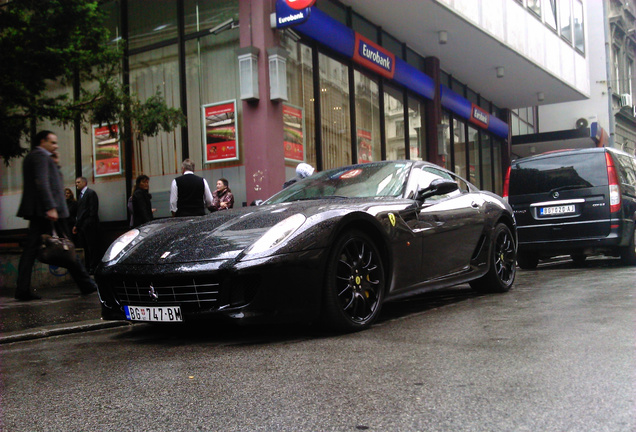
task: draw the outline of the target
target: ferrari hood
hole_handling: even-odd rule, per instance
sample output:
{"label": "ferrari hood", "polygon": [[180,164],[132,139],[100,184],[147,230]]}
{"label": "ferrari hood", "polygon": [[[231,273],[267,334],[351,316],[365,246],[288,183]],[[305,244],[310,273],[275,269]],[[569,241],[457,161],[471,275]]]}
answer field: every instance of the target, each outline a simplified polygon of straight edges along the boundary
{"label": "ferrari hood", "polygon": [[130,264],[161,264],[232,259],[260,238],[271,226],[296,213],[285,206],[268,206],[266,207],[250,207],[218,212],[201,217],[169,219],[144,225],[140,230],[143,240],[129,251],[121,261]]}
{"label": "ferrari hood", "polygon": [[314,221],[345,214],[354,211],[368,212],[371,207],[378,206],[380,202],[367,199],[349,199],[345,200],[316,200],[247,207],[213,213],[207,216],[190,218],[170,218],[149,223],[140,228],[142,239],[134,246],[128,250],[119,262],[127,264],[141,264],[150,265],[184,263],[234,259],[255,242],[273,226],[285,219],[299,213]]}

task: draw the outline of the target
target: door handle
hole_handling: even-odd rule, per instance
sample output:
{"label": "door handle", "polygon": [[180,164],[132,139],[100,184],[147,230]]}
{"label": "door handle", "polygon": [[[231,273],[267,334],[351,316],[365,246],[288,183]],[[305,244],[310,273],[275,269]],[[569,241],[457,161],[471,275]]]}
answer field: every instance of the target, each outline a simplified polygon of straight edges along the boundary
{"label": "door handle", "polygon": [[480,207],[478,203],[473,201],[472,203],[471,201],[471,207],[474,208],[478,208]]}

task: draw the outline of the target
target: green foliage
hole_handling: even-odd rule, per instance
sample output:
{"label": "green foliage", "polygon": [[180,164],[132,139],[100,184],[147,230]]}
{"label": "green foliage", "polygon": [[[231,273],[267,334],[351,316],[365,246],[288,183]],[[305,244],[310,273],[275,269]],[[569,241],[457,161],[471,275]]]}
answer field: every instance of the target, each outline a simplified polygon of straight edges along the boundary
{"label": "green foliage", "polygon": [[[159,92],[142,103],[134,97],[127,95],[121,84],[122,41],[119,45],[110,44],[110,35],[104,24],[105,20],[104,10],[99,1],[79,0],[13,0],[0,5],[0,116],[0,155],[7,164],[13,158],[23,155],[26,151],[19,144],[28,140],[33,121],[47,120],[62,126],[72,125],[76,118],[84,124],[112,124],[127,118],[136,132],[136,139],[155,135],[161,131],[171,131],[186,122],[181,110],[168,108]],[[46,91],[54,83],[70,87],[77,76],[82,84],[77,100],[70,93],[53,96]],[[125,140],[132,136],[125,124],[121,128]]]}

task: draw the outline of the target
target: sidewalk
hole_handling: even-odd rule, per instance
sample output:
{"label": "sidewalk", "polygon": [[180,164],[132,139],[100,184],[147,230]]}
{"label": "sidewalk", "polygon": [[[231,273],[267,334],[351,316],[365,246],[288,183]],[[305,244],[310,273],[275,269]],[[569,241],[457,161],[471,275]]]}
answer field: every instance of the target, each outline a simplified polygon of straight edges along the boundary
{"label": "sidewalk", "polygon": [[126,321],[101,321],[101,311],[98,294],[94,293],[85,296],[81,295],[73,281],[53,287],[37,289],[38,294],[43,299],[25,302],[16,301],[13,297],[13,291],[5,288],[0,289],[0,344],[35,339],[64,334],[128,325]]}

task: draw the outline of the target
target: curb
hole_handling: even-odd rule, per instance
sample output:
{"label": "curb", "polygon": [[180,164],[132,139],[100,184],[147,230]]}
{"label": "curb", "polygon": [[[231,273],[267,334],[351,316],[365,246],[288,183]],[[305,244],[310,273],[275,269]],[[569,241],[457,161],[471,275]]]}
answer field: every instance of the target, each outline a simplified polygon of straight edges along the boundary
{"label": "curb", "polygon": [[9,343],[40,339],[54,336],[70,334],[105,329],[132,325],[132,323],[125,321],[102,321],[100,318],[95,320],[85,321],[78,323],[73,323],[42,327],[20,331],[12,332],[4,335],[0,335],[0,345]]}

